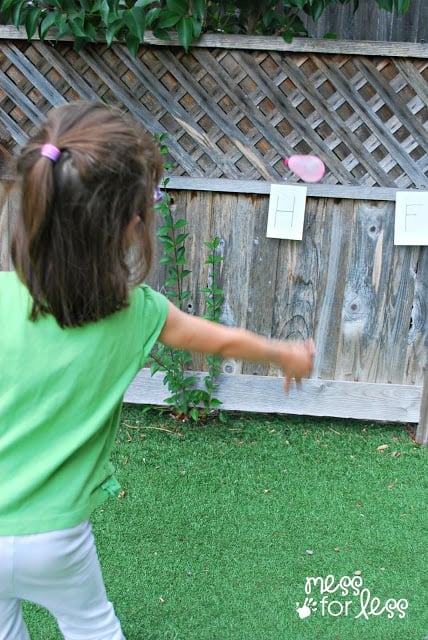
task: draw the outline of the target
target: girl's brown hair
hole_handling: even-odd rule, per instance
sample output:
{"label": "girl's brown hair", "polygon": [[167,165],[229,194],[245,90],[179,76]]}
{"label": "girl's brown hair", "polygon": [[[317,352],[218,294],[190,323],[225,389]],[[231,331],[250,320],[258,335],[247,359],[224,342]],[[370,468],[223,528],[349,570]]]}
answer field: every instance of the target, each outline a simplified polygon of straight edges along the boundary
{"label": "girl's brown hair", "polygon": [[[152,254],[151,228],[154,192],[162,177],[162,160],[158,149],[150,137],[143,132],[138,123],[129,120],[117,111],[95,102],[75,102],[52,109],[40,130],[23,147],[16,162],[21,189],[21,205],[12,247],[12,258],[18,274],[31,293],[33,302],[30,318],[35,321],[40,314],[52,313],[61,327],[75,327],[105,317],[127,305],[129,287],[142,282],[150,269]],[[57,161],[41,156],[41,146],[47,143],[54,145],[62,152]],[[133,229],[132,243],[127,231]],[[136,215],[142,220],[135,224]]]}

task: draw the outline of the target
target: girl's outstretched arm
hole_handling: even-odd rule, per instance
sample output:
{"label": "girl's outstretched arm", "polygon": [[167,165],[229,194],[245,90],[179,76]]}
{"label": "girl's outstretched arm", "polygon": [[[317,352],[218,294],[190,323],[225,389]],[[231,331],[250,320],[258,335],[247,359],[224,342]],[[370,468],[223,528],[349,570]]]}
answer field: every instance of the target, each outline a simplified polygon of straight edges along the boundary
{"label": "girl's outstretched arm", "polygon": [[181,311],[170,302],[168,314],[164,327],[159,337],[159,342],[173,348],[179,348],[194,352],[217,355],[224,357],[260,363],[270,363],[280,367],[283,371],[285,376],[285,391],[289,390],[291,380],[295,379],[298,384],[303,377],[309,376],[313,366],[313,360],[315,353],[315,348],[312,340],[302,341],[274,340],[263,337],[244,329],[229,327],[187,314]]}

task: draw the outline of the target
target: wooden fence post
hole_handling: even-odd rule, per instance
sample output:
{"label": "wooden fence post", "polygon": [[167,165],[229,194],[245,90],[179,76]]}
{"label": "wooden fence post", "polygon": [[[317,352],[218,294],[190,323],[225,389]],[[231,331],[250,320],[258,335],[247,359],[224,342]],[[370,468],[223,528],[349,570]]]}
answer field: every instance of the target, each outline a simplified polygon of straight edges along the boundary
{"label": "wooden fence post", "polygon": [[428,445],[428,363],[425,368],[424,379],[420,412],[420,416],[415,438],[417,443],[423,445]]}

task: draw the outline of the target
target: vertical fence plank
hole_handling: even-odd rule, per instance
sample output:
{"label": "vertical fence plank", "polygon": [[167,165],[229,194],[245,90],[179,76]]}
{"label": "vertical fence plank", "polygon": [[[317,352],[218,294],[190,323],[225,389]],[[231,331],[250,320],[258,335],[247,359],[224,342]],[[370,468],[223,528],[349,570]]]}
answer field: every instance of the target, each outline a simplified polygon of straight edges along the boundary
{"label": "vertical fence plank", "polygon": [[4,195],[5,189],[5,183],[1,183],[0,198],[1,207],[0,212],[0,270],[7,270],[9,262],[9,207]]}
{"label": "vertical fence plank", "polygon": [[344,295],[342,314],[342,334],[338,352],[338,362],[342,364],[336,374],[350,380],[371,380],[376,374],[376,363],[379,357],[379,337],[384,308],[384,290],[387,286],[392,247],[390,225],[385,223],[385,216],[389,214],[388,203],[359,202],[354,205],[351,223],[352,245],[346,270],[346,285]]}
{"label": "vertical fence plank", "polygon": [[7,182],[0,182],[0,266],[0,270],[11,270],[13,267],[10,252],[10,248],[17,211],[18,205],[18,194],[15,188],[10,189],[10,184]]}
{"label": "vertical fence plank", "polygon": [[272,243],[278,243],[279,249],[276,284],[275,305],[273,319],[273,335],[278,338],[302,340],[315,337],[315,321],[320,263],[320,250],[317,238],[319,222],[317,220],[315,202],[309,199],[305,218],[304,233],[301,241],[289,240],[271,240]]}
{"label": "vertical fence plank", "polygon": [[[189,234],[186,244],[187,267],[191,270],[187,285],[191,292],[191,296],[187,302],[186,309],[190,314],[204,315],[206,311],[205,294],[201,293],[201,289],[208,286],[208,267],[204,264],[207,259],[209,250],[203,243],[212,241],[214,236],[213,227],[213,194],[208,192],[202,194],[192,191],[182,196],[177,194],[175,198],[179,202],[184,199],[184,208],[179,210],[180,216],[188,221],[187,230]],[[206,358],[199,354],[194,354],[193,361],[195,369],[202,371],[206,369]]]}
{"label": "vertical fence plank", "polygon": [[[393,205],[389,203],[371,203],[362,201],[356,205],[353,219],[352,248],[347,269],[346,284],[343,305],[343,319],[342,338],[338,358],[343,368],[335,373],[343,379],[400,383],[404,382],[409,327],[413,297],[414,279],[412,275],[416,252],[410,247],[393,247]],[[351,371],[353,378],[348,376]]]}
{"label": "vertical fence plank", "polygon": [[346,283],[346,272],[352,245],[352,236],[353,202],[344,200],[330,199],[319,203],[317,210],[319,217],[319,271],[317,289],[316,322],[316,337],[317,351],[315,361],[315,376],[327,379],[335,379],[336,375],[344,374],[344,379],[348,379],[352,372],[337,370],[338,348],[342,333],[342,314]]}
{"label": "vertical fence plank", "polygon": [[428,358],[427,354],[428,346],[428,246],[414,248],[415,257],[411,269],[411,276],[414,281],[414,295],[412,303],[411,314],[407,342],[407,349],[405,365],[406,379],[407,383],[411,384],[422,385],[424,382],[424,360]]}
{"label": "vertical fence plank", "polygon": [[[248,213],[253,219],[253,238],[247,249],[251,254],[251,260],[249,272],[249,281],[248,304],[246,312],[246,328],[260,333],[268,337],[273,337],[273,319],[278,301],[276,297],[277,273],[277,268],[279,248],[279,242],[266,237],[268,208],[268,199],[260,196],[247,196],[249,209]],[[243,373],[259,375],[269,375],[269,366],[251,363],[243,363]]]}
{"label": "vertical fence plank", "polygon": [[417,443],[423,445],[428,445],[428,364],[425,368],[424,382],[423,386],[422,397],[420,412],[420,416],[415,438]]}
{"label": "vertical fence plank", "polygon": [[[224,241],[223,285],[224,295],[224,300],[222,316],[222,322],[227,325],[238,326],[245,326],[248,304],[251,258],[251,250],[253,239],[254,220],[249,206],[248,199],[245,195],[238,195],[228,194],[226,198],[220,194],[216,194],[213,199],[213,233]],[[237,374],[242,372],[242,362],[231,360],[224,362],[224,372]]]}

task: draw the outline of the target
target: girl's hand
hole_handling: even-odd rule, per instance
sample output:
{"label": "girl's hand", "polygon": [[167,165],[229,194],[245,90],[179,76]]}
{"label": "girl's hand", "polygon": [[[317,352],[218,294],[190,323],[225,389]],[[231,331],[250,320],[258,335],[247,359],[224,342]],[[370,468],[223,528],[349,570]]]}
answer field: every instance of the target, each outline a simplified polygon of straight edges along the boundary
{"label": "girl's hand", "polygon": [[279,364],[283,370],[285,378],[284,383],[285,392],[289,391],[291,382],[294,378],[296,384],[300,384],[302,379],[309,376],[313,368],[313,363],[315,355],[315,342],[311,339],[303,342],[286,342],[281,344],[283,345],[279,359]]}

